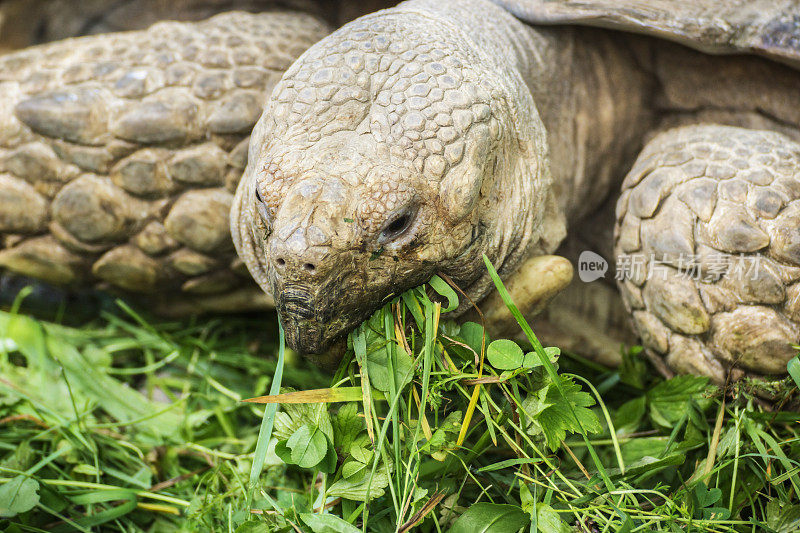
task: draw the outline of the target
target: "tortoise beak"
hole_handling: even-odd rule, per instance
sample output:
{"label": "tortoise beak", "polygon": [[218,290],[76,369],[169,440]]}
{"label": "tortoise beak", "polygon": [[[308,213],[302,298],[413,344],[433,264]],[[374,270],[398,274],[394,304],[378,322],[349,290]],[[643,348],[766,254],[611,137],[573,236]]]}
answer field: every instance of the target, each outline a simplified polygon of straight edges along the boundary
{"label": "tortoise beak", "polygon": [[[335,364],[344,352],[342,345],[348,333],[371,315],[375,307],[354,291],[342,287],[343,283],[337,276],[327,282],[316,285],[300,284],[275,276],[272,281],[272,293],[275,298],[276,309],[280,316],[288,346],[301,354],[309,355],[312,360],[324,367]],[[336,361],[325,363],[329,358]]]}
{"label": "tortoise beak", "polygon": [[326,335],[326,323],[330,317],[329,305],[320,294],[304,288],[285,284],[278,282],[272,291],[276,296],[276,307],[281,319],[286,337],[287,345],[298,352],[309,354],[320,354],[326,351],[334,340]]}

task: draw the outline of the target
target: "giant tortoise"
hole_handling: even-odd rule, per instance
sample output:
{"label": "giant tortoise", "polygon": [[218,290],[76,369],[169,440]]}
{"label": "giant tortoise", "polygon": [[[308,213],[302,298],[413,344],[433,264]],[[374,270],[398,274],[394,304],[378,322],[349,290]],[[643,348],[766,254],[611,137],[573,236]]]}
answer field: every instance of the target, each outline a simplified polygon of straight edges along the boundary
{"label": "giant tortoise", "polygon": [[[800,7],[793,0],[652,0],[412,0],[362,17],[334,31],[312,15],[284,10],[222,13],[202,22],[160,22],[144,31],[102,34],[28,48],[0,57],[0,266],[62,286],[91,286],[147,294],[154,308],[176,312],[277,307],[292,347],[309,354],[325,352],[388,299],[441,273],[448,276],[498,324],[505,320],[482,259],[485,254],[503,276],[524,312],[536,310],[573,277],[570,261],[551,255],[564,241],[592,267],[603,255],[642,345],[674,371],[705,374],[720,382],[730,375],[782,373],[800,334]],[[570,289],[580,302],[595,284],[574,280]],[[573,312],[575,336],[593,319]]]}

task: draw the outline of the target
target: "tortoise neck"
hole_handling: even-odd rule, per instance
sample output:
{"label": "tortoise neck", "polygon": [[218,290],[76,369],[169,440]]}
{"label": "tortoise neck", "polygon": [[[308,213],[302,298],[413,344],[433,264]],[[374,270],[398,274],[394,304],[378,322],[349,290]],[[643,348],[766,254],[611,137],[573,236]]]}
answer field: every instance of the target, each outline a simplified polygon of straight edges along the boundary
{"label": "tortoise neck", "polygon": [[651,129],[653,121],[648,101],[653,91],[649,77],[638,68],[631,48],[631,37],[600,29],[573,27],[526,27],[532,45],[528,51],[530,69],[523,73],[547,132],[550,165],[557,199],[569,222],[573,224],[595,210],[609,193],[615,191],[641,143],[642,136]]}

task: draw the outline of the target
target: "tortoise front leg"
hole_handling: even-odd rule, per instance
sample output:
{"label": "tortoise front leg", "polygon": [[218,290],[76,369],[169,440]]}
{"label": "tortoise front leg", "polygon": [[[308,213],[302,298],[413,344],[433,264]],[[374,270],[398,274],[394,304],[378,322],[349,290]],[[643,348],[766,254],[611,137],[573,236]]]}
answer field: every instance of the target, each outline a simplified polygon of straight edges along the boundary
{"label": "tortoise front leg", "polygon": [[[526,319],[536,315],[560,292],[568,286],[573,277],[573,267],[569,260],[556,255],[543,255],[528,259],[504,284],[513,302]],[[503,337],[519,331],[519,326],[498,291],[494,291],[478,304],[489,332],[494,337]],[[474,310],[469,312],[466,318],[477,322],[481,321],[479,315]]]}
{"label": "tortoise front leg", "polygon": [[747,374],[784,374],[800,334],[800,145],[777,133],[722,126],[700,125],[669,130],[657,136],[646,146],[623,183],[623,191],[618,203],[615,239],[618,284],[645,348],[660,356],[673,371],[707,375],[717,383]]}
{"label": "tortoise front leg", "polygon": [[92,36],[29,48],[0,57],[0,266],[59,286],[108,288],[133,293],[146,293],[160,311],[183,313],[204,310],[240,310],[269,307],[273,301],[256,286],[235,253],[230,236],[229,215],[234,192],[247,161],[249,135],[275,82],[303,51],[328,33],[327,25],[306,14],[279,11],[259,14],[225,13],[197,23],[161,22],[144,31]]}

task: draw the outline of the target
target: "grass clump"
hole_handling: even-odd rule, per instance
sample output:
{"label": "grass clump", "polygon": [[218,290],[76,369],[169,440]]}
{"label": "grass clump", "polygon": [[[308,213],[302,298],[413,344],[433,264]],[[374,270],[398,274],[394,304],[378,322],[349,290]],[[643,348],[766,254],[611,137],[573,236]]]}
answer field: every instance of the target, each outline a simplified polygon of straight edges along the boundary
{"label": "grass clump", "polygon": [[[147,322],[131,311],[123,317],[107,315],[90,327],[68,328],[9,313],[0,314],[0,531],[177,531],[436,532],[755,531],[790,532],[800,530],[800,443],[797,433],[798,414],[758,400],[746,382],[721,391],[700,377],[682,376],[666,381],[654,375],[637,348],[626,351],[620,369],[607,369],[540,343],[496,280],[526,340],[490,339],[480,323],[458,324],[447,317],[458,302],[458,292],[437,277],[427,287],[415,289],[390,302],[350,335],[348,352],[331,380],[279,346],[277,330],[265,331],[264,320],[230,319],[180,323]],[[782,388],[787,397],[797,390],[788,381]]]}

